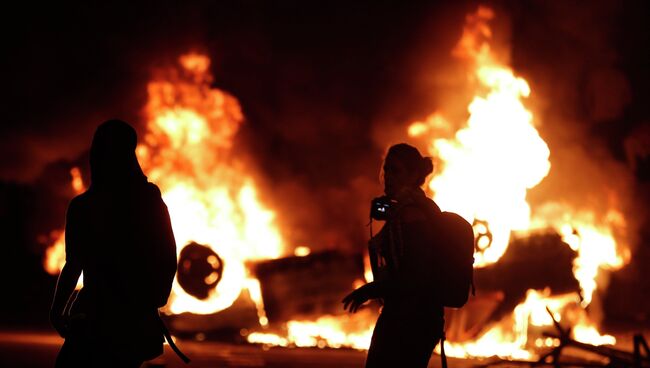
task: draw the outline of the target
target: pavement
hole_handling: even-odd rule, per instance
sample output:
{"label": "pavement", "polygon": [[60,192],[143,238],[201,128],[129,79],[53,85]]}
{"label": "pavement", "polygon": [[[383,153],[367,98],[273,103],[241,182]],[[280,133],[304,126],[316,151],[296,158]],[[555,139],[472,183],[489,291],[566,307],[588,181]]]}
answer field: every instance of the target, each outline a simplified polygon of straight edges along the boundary
{"label": "pavement", "polygon": [[[143,368],[163,367],[167,368],[194,367],[208,368],[221,367],[250,367],[323,368],[327,367],[344,368],[362,368],[365,360],[365,352],[351,349],[337,349],[264,347],[259,345],[245,344],[232,344],[223,342],[178,340],[177,344],[183,352],[193,360],[189,365],[185,365],[166,344],[163,356],[144,364]],[[53,332],[41,331],[0,331],[0,368],[30,368],[53,367],[56,356],[64,340]],[[477,365],[476,361],[449,358],[449,367],[469,367]],[[429,364],[430,368],[440,367],[440,357],[434,354]]]}

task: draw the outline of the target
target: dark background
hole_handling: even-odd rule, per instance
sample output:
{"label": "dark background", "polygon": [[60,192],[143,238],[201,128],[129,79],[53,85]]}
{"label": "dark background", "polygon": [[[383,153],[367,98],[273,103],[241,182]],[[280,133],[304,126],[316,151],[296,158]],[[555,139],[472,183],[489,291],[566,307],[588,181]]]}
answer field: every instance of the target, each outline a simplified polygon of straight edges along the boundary
{"label": "dark background", "polygon": [[[216,86],[233,94],[240,102],[247,120],[236,137],[236,146],[253,164],[264,202],[279,212],[278,219],[292,245],[308,244],[316,249],[363,250],[366,236],[366,202],[381,190],[377,181],[381,156],[388,144],[404,138],[393,132],[404,131],[408,123],[425,117],[456,96],[463,96],[457,64],[450,52],[461,35],[465,14],[475,11],[479,2],[387,1],[324,2],[214,1],[173,3],[156,2],[49,5],[28,4],[4,9],[0,26],[2,54],[2,121],[0,125],[0,204],[2,243],[0,324],[8,326],[44,326],[55,279],[44,272],[42,262],[47,233],[63,227],[65,208],[71,196],[69,169],[76,164],[86,169],[87,151],[95,127],[102,121],[116,116],[132,123],[142,133],[146,86],[153,68],[173,64],[179,55],[193,50],[210,55]],[[645,208],[648,201],[648,129],[650,99],[649,10],[646,2],[618,1],[488,1],[498,13],[493,25],[501,46],[510,49],[510,64],[531,84],[533,109],[545,126],[539,130],[551,148],[552,176],[531,197],[553,194],[581,203],[601,197],[604,190],[615,191],[631,224],[629,237],[634,248],[632,264],[614,277],[606,308],[610,320],[648,323],[648,273],[643,265],[650,259]],[[583,167],[587,176],[575,171]]]}

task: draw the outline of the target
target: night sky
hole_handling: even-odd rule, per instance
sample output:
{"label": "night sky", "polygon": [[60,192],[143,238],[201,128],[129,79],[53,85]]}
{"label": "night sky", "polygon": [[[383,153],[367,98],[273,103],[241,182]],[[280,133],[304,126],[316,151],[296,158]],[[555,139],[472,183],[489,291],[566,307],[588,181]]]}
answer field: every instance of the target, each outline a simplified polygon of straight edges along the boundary
{"label": "night sky", "polygon": [[[365,249],[367,201],[381,191],[377,178],[382,155],[387,145],[405,137],[394,134],[461,95],[463,87],[451,77],[460,73],[450,52],[461,35],[465,14],[474,11],[480,2],[387,1],[279,1],[142,2],[127,5],[78,3],[61,6],[25,4],[3,9],[2,36],[2,122],[0,126],[0,205],[5,265],[0,274],[6,288],[19,302],[3,306],[16,324],[40,324],[45,320],[54,278],[45,274],[39,262],[46,244],[39,237],[62,227],[67,202],[73,194],[69,187],[69,168],[77,164],[85,168],[90,140],[97,124],[115,116],[130,122],[143,134],[143,107],[146,102],[146,85],[154,68],[173,64],[180,54],[195,50],[211,56],[215,85],[239,99],[247,120],[236,137],[236,147],[252,161],[260,185],[267,187],[261,199],[272,208],[280,208],[279,220],[294,230],[292,241],[312,243],[315,248]],[[650,106],[649,6],[645,2],[621,1],[493,1],[495,38],[510,51],[511,65],[532,85],[535,115],[544,123],[542,134],[549,144],[559,180],[551,177],[532,197],[553,194],[583,204],[601,195],[600,189],[585,192],[584,187],[594,185],[618,192],[622,206],[633,221],[631,228],[638,250],[635,271],[624,277],[630,284],[642,278],[637,271],[649,259],[647,223],[644,206],[648,199],[648,161]],[[575,167],[583,167],[589,176],[575,175]],[[22,283],[10,282],[20,275]]]}

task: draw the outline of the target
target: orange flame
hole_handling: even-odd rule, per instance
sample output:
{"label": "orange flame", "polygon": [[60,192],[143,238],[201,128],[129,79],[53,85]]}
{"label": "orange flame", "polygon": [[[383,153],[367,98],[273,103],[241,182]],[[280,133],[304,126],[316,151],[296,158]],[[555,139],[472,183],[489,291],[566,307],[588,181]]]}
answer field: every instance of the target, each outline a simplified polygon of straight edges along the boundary
{"label": "orange flame", "polygon": [[[253,179],[247,174],[243,164],[233,159],[230,154],[234,137],[243,121],[243,115],[236,99],[223,91],[211,87],[212,77],[209,71],[210,60],[206,55],[190,54],[179,57],[180,68],[161,71],[157,79],[148,84],[149,101],[145,109],[148,129],[143,142],[136,151],[151,181],[160,187],[169,210],[179,251],[190,242],[206,244],[224,259],[223,274],[221,280],[204,301],[187,293],[175,280],[167,311],[176,314],[186,312],[201,314],[215,313],[230,306],[245,288],[258,304],[261,308],[261,294],[256,280],[251,278],[245,265],[245,261],[276,258],[283,254],[284,248],[279,232],[273,224],[274,213],[264,208],[259,202]],[[261,323],[265,323],[263,309],[259,312]]]}
{"label": "orange flame", "polygon": [[[617,245],[611,226],[624,226],[625,221],[620,212],[612,210],[606,223],[597,223],[594,213],[577,211],[569,207],[551,203],[534,210],[535,215],[531,217],[531,209],[526,200],[526,192],[545,178],[551,168],[548,147],[535,127],[532,113],[524,106],[522,100],[530,95],[530,87],[524,79],[516,76],[512,69],[499,61],[491,49],[489,42],[492,35],[488,23],[494,16],[493,11],[481,6],[476,13],[468,15],[463,35],[453,53],[457,57],[470,61],[479,88],[468,108],[470,116],[465,126],[456,132],[452,139],[431,138],[428,151],[442,161],[442,171],[429,182],[429,189],[442,209],[457,212],[474,224],[478,238],[475,268],[498,261],[505,251],[512,231],[527,231],[534,228],[555,228],[570,247],[578,253],[574,266],[574,274],[580,285],[582,298],[576,295],[550,296],[550,289],[542,292],[529,290],[526,301],[516,307],[510,321],[499,322],[475,341],[461,344],[448,343],[445,347],[451,356],[498,356],[522,359],[532,359],[528,338],[530,326],[549,326],[552,322],[546,311],[547,306],[553,311],[556,319],[561,319],[564,311],[570,306],[586,307],[591,301],[600,269],[618,269],[629,260],[629,249]],[[613,336],[601,336],[583,308],[572,314],[580,317],[572,320],[574,339],[594,344],[615,343]],[[428,138],[437,132],[448,132],[450,126],[442,114],[434,113],[426,121],[411,124],[408,131],[410,136]],[[538,347],[551,346],[557,342],[546,339],[537,339],[533,344]]]}
{"label": "orange flame", "polygon": [[313,321],[302,321],[294,320],[286,323],[286,334],[281,334],[269,332],[252,332],[246,336],[248,342],[267,345],[307,347],[330,347],[334,348],[347,347],[363,350],[368,348],[372,334],[373,327],[371,321],[377,318],[375,314],[368,310],[362,310],[354,315],[336,316],[324,315]]}
{"label": "orange flame", "polygon": [[71,185],[76,195],[80,194],[86,190],[82,177],[80,169],[77,167],[73,167],[70,171],[70,172],[72,179]]}
{"label": "orange flame", "polygon": [[[65,264],[65,235],[64,231],[53,231],[50,235],[52,243],[46,250],[44,261],[44,267],[47,272],[53,275],[58,275]],[[75,194],[80,194],[86,190],[82,177],[80,169],[78,167],[74,167],[70,170],[71,180],[71,185]],[[78,285],[79,288],[82,285]]]}
{"label": "orange flame", "polygon": [[54,275],[58,275],[62,269],[65,263],[65,239],[63,231],[53,231],[50,235],[50,237],[53,242],[46,250],[44,261],[44,267],[46,271],[50,274]]}
{"label": "orange flame", "polygon": [[[484,94],[476,94],[468,109],[470,114],[467,126],[456,132],[454,139],[433,139],[429,146],[431,153],[443,161],[442,171],[433,178],[428,185],[440,207],[458,213],[471,223],[478,221],[489,224],[491,243],[484,252],[475,254],[477,267],[483,266],[497,261],[504,253],[508,245],[511,231],[529,228],[530,208],[526,200],[526,190],[534,187],[548,174],[550,167],[548,147],[532,124],[533,118],[521,100],[529,96],[530,88],[524,79],[516,76],[510,68],[497,62],[491,51],[489,43],[480,39],[492,36],[487,23],[494,15],[489,8],[480,7],[477,13],[468,16],[468,23],[454,54],[464,58],[470,57],[475,66],[475,76],[481,88],[488,91]],[[415,137],[448,125],[442,114],[435,113],[425,122],[416,122],[409,127],[409,134]]]}

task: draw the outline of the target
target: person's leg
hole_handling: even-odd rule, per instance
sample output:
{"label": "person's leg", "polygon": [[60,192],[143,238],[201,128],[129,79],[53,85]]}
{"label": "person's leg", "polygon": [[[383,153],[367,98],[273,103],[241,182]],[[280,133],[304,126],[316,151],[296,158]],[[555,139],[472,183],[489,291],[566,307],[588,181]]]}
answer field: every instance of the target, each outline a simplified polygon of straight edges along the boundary
{"label": "person's leg", "polygon": [[399,350],[399,354],[401,357],[402,366],[406,367],[421,368],[426,368],[431,357],[435,347],[440,340],[440,338],[429,334],[417,334],[417,333],[408,338],[404,338]]}
{"label": "person's leg", "polygon": [[72,337],[67,337],[57,356],[55,364],[55,368],[65,368],[86,367],[90,367],[90,359],[88,349],[83,339]]}
{"label": "person's leg", "polygon": [[114,367],[135,368],[139,368],[143,363],[143,361],[138,359],[132,358],[120,358],[122,359],[117,359],[113,361],[111,366]]}
{"label": "person's leg", "polygon": [[71,345],[70,341],[67,338],[59,351],[57,356],[55,364],[55,368],[61,368],[72,367],[72,363],[74,359],[75,354],[74,349]]}
{"label": "person's leg", "polygon": [[110,368],[115,367],[134,368],[138,368],[145,362],[140,359],[130,357],[116,356],[112,356],[101,356],[95,357],[92,367],[97,368]]}
{"label": "person's leg", "polygon": [[404,367],[419,367],[426,368],[435,347],[441,339],[442,328],[442,324],[436,320],[426,316],[420,318],[410,319],[406,317],[402,320],[407,321],[404,325],[404,329],[400,331],[399,348],[399,354]]}
{"label": "person's leg", "polygon": [[94,361],[93,368],[111,368],[115,367],[134,368],[140,367],[144,361],[142,358],[137,357],[130,353],[119,350],[106,344],[95,346]]}
{"label": "person's leg", "polygon": [[404,365],[400,364],[399,346],[398,342],[400,330],[399,325],[400,321],[396,317],[396,315],[383,311],[380,315],[374,328],[370,346],[368,351],[365,368],[380,368],[399,367]]}
{"label": "person's leg", "polygon": [[381,313],[374,327],[369,348],[367,354],[365,365],[365,368],[376,368],[380,367],[382,356],[384,349],[385,332],[384,331],[384,317]]}

